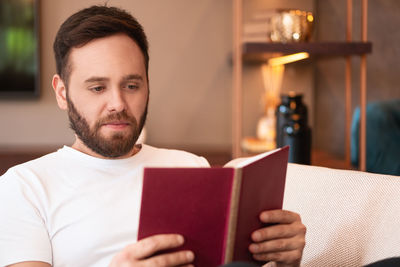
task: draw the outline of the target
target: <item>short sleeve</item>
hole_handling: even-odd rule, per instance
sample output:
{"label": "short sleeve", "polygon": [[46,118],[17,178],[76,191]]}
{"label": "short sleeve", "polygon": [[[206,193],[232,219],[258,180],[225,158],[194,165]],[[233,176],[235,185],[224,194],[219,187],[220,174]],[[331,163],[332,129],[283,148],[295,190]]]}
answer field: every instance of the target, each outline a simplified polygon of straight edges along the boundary
{"label": "short sleeve", "polygon": [[44,221],[39,211],[38,204],[33,190],[28,183],[14,171],[11,168],[7,173],[0,177],[0,266],[4,266],[24,261],[40,261],[52,264],[52,258],[51,245]]}
{"label": "short sleeve", "polygon": [[202,157],[198,157],[198,162],[200,167],[210,167],[210,165],[206,158]]}

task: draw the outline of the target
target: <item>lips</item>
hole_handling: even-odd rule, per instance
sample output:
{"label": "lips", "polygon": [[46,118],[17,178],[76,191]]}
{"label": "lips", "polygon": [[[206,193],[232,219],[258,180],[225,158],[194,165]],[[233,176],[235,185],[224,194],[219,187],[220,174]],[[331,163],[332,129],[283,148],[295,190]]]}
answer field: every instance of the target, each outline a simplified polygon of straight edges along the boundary
{"label": "lips", "polygon": [[112,121],[104,123],[102,125],[108,128],[117,129],[122,129],[126,127],[130,126],[130,123],[126,121]]}
{"label": "lips", "polygon": [[107,122],[102,125],[129,125],[130,123],[126,121],[113,121],[111,122]]}

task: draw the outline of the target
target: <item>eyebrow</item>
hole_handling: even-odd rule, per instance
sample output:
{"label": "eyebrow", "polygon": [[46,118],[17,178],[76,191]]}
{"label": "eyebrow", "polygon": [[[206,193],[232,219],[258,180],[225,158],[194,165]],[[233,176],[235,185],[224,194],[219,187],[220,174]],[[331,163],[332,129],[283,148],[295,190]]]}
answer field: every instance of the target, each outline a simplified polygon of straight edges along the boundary
{"label": "eyebrow", "polygon": [[96,82],[107,81],[110,79],[105,77],[101,77],[93,76],[95,77],[91,77],[85,80],[84,82],[87,83]]}
{"label": "eyebrow", "polygon": [[[85,83],[100,82],[109,81],[110,79],[106,77],[102,77],[94,76],[89,78],[84,81]],[[122,80],[126,81],[129,80],[138,80],[143,81],[143,77],[141,75],[135,74],[128,74],[130,75],[123,76]]]}
{"label": "eyebrow", "polygon": [[143,81],[143,77],[141,75],[135,74],[129,74],[131,75],[127,75],[123,77],[123,80],[139,80]]}

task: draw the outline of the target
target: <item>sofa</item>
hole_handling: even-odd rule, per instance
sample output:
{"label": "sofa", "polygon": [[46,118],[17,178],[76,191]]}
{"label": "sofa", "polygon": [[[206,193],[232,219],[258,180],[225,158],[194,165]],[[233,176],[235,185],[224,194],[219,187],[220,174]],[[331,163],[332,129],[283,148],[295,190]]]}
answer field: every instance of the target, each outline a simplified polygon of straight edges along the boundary
{"label": "sofa", "polygon": [[395,176],[374,174],[357,171],[331,169],[327,168],[294,164],[289,163],[288,168],[283,209],[295,211],[301,215],[303,223],[307,226],[306,243],[301,266],[313,267],[330,266],[361,266],[387,258],[400,256],[400,176]]}

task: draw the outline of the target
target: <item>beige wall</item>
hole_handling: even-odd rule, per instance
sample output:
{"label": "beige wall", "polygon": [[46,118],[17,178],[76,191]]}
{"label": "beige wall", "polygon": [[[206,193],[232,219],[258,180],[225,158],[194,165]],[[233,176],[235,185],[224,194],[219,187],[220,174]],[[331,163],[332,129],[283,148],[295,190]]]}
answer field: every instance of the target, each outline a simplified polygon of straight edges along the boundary
{"label": "beige wall", "polygon": [[[196,1],[174,0],[165,1],[149,0],[110,0],[107,4],[121,7],[133,13],[144,26],[150,42],[150,78],[151,96],[149,116],[147,126],[149,143],[168,146],[210,146],[226,148],[230,146],[231,104],[231,69],[229,58],[231,47],[231,0],[208,0]],[[52,48],[52,44],[58,27],[72,13],[91,4],[100,4],[105,1],[57,0],[41,0],[41,98],[36,100],[14,101],[0,101],[0,121],[2,126],[0,133],[0,149],[23,147],[57,147],[63,144],[71,144],[73,140],[72,132],[68,128],[68,121],[64,112],[60,111],[57,107],[51,87],[51,79],[55,69]]]}

